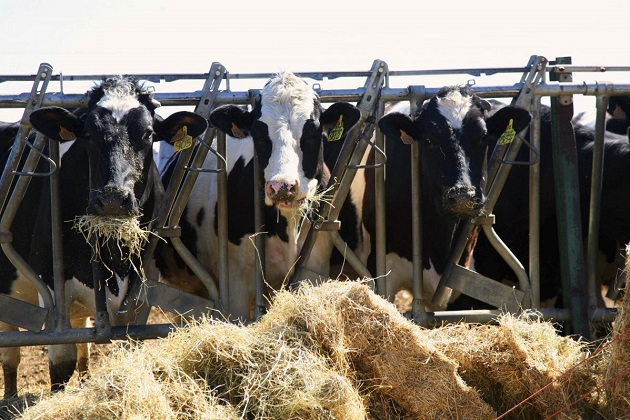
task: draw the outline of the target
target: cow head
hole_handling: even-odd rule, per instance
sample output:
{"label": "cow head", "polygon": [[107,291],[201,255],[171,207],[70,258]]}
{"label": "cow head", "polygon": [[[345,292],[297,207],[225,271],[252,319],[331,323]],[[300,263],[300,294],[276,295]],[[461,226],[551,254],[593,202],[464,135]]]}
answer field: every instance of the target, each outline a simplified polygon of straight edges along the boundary
{"label": "cow head", "polygon": [[335,138],[353,127],[360,117],[360,112],[355,106],[345,103],[335,103],[324,112],[316,94],[305,81],[290,73],[284,72],[273,77],[265,86],[252,111],[248,111],[236,106],[228,105],[219,107],[211,113],[209,122],[230,136],[242,139],[251,136],[263,172],[265,200],[266,205],[275,206],[282,211],[294,209],[312,201],[319,186],[326,183],[323,159],[323,139],[330,133]]}
{"label": "cow head", "polygon": [[171,138],[182,127],[186,126],[188,135],[194,137],[200,135],[207,127],[206,120],[192,112],[178,112],[165,119],[155,115],[154,110],[161,105],[132,78],[117,77],[106,80],[89,92],[88,108],[74,113],[60,107],[47,107],[34,111],[29,118],[34,128],[50,138],[61,142],[75,140],[82,143],[89,157],[89,184],[90,192],[86,214],[98,216],[135,216],[139,214],[141,206],[139,202],[146,188],[149,168],[152,163],[152,144],[154,139]]}
{"label": "cow head", "polygon": [[414,120],[406,114],[393,112],[382,117],[379,122],[379,127],[384,134],[407,144],[418,140],[422,145],[422,159],[423,187],[441,194],[443,211],[457,218],[468,218],[478,216],[485,199],[483,192],[485,177],[485,167],[487,147],[490,136],[499,137],[508,127],[518,133],[529,124],[531,117],[527,111],[516,107],[508,106],[498,111],[491,117],[486,117],[485,111],[490,111],[490,104],[472,93],[469,88],[455,86],[442,88],[438,93],[424,104]]}

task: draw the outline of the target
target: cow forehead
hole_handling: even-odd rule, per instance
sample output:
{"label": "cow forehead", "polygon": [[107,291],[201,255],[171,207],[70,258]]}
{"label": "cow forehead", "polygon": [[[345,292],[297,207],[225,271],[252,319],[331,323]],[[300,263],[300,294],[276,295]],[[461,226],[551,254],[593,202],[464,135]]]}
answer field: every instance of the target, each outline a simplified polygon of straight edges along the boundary
{"label": "cow forehead", "polygon": [[448,92],[445,96],[436,98],[437,108],[441,115],[445,118],[452,128],[457,129],[461,129],[465,117],[472,107],[472,100],[471,96],[463,95],[457,90],[453,90]]}
{"label": "cow forehead", "polygon": [[272,141],[276,139],[281,142],[283,137],[275,134],[290,131],[295,140],[300,139],[305,121],[314,116],[315,106],[317,95],[308,85],[305,81],[290,73],[280,73],[269,81],[262,91],[261,100],[261,113],[260,120],[268,126],[268,131]]}
{"label": "cow forehead", "polygon": [[101,99],[97,104],[97,105],[110,111],[113,117],[117,122],[121,122],[125,115],[131,110],[139,107],[140,103],[136,95],[129,92],[124,89],[111,89],[106,91]]}

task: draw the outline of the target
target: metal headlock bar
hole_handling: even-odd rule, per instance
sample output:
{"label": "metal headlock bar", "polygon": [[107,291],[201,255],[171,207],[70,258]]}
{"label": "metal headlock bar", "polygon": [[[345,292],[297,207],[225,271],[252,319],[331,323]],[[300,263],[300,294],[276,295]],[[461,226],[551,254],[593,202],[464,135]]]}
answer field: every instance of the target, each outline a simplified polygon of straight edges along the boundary
{"label": "metal headlock bar", "polygon": [[331,174],[329,189],[333,196],[331,202],[322,202],[319,213],[322,219],[313,221],[295,267],[293,275],[289,285],[294,286],[303,280],[316,280],[322,277],[327,277],[329,273],[309,273],[305,266],[319,234],[330,234],[333,243],[346,259],[349,264],[363,277],[371,277],[369,272],[359,259],[347,246],[339,234],[340,224],[338,218],[342,206],[349,192],[353,180],[360,163],[368,146],[375,126],[380,94],[387,74],[387,64],[380,60],[375,60],[364,86],[364,91],[357,103],[361,116],[354,129],[348,134]]}
{"label": "metal headlock bar", "polygon": [[[202,171],[201,167],[209,151],[219,156],[219,168],[212,171],[217,172],[219,192],[218,216],[220,220],[219,226],[225,226],[227,222],[226,202],[227,198],[226,189],[227,179],[225,158],[225,137],[218,136],[218,152],[210,148],[216,130],[210,127],[198,142],[196,146],[180,151],[172,177],[167,187],[164,200],[152,229],[156,234],[152,236],[144,254],[145,261],[153,257],[159,238],[168,236],[179,255],[203,283],[209,293],[209,299],[205,299],[159,282],[155,279],[147,279],[146,300],[149,305],[159,307],[164,310],[178,314],[195,315],[205,314],[214,308],[223,311],[228,292],[227,285],[218,290],[211,276],[185,246],[180,239],[179,221],[198,175]],[[226,73],[226,69],[222,64],[215,62],[211,67],[203,88],[201,97],[195,108],[196,113],[207,119],[214,108],[220,85]],[[227,267],[227,250],[219,247],[220,266]],[[227,244],[226,228],[219,228],[219,242]]]}
{"label": "metal headlock bar", "polygon": [[[17,171],[31,128],[29,117],[32,112],[41,106],[48,83],[52,75],[52,66],[43,62],[40,66],[21,120],[19,130],[12,147],[0,181],[0,198],[2,205],[2,214],[0,222],[0,244],[3,252],[20,273],[26,277],[41,296],[44,308],[14,299],[6,295],[0,294],[0,305],[3,309],[0,313],[0,320],[16,325],[30,331],[39,332],[45,324],[52,329],[54,321],[54,315],[52,311],[54,307],[53,299],[49,290],[38,275],[16,251],[13,246],[12,224],[31,179],[27,174],[34,173],[46,141],[45,135],[37,134],[34,143],[30,145],[31,149],[19,173]],[[15,175],[20,175],[17,180],[14,185]],[[6,200],[12,187],[10,199]]]}
{"label": "metal headlock bar", "polygon": [[[390,71],[384,62],[376,60],[369,72],[298,73],[299,76],[320,80],[342,77],[367,77],[364,88],[325,90],[315,88],[322,102],[358,102],[362,121],[348,134],[347,145],[333,171],[334,203],[322,205],[323,223],[315,223],[298,263],[292,283],[308,275],[303,265],[308,257],[309,242],[319,234],[329,234],[337,248],[348,256],[348,261],[361,275],[372,277],[354,255],[348,253],[339,235],[338,211],[349,190],[352,178],[368,145],[377,118],[382,115],[384,102],[417,100],[435,95],[441,87],[411,86],[404,88],[389,88],[389,77],[418,75],[523,73],[521,81],[510,86],[474,86],[477,96],[492,98],[514,98],[513,103],[530,110],[533,115],[529,145],[534,152],[530,163],[535,163],[540,145],[540,97],[559,97],[560,104],[566,106],[573,95],[595,96],[597,101],[596,144],[594,156],[586,266],[589,322],[610,321],[615,314],[606,309],[596,307],[594,261],[598,228],[605,111],[608,95],[630,95],[630,84],[594,83],[573,84],[565,75],[581,72],[630,71],[630,67],[581,67],[564,64],[552,68],[544,57],[532,56],[525,68],[418,71]],[[157,219],[151,228],[161,236],[170,237],[183,258],[208,287],[210,299],[202,299],[156,281],[157,273],[148,273],[145,287],[128,295],[178,313],[198,313],[213,309],[224,310],[228,301],[227,268],[227,214],[226,210],[225,136],[210,127],[195,148],[180,153],[176,170]],[[61,284],[55,285],[57,308],[50,293],[39,277],[13,249],[10,226],[31,177],[14,175],[33,174],[45,140],[42,135],[37,137],[20,173],[15,174],[29,129],[28,114],[40,106],[60,106],[74,108],[87,105],[84,94],[45,93],[49,80],[61,80],[61,76],[53,76],[51,66],[43,63],[37,74],[22,79],[35,81],[30,95],[0,95],[0,108],[25,108],[18,136],[0,183],[0,199],[4,206],[0,223],[0,243],[5,254],[34,285],[45,303],[43,309],[0,294],[0,319],[29,330],[0,334],[0,346],[52,344],[163,337],[173,330],[172,325],[134,325],[122,327],[99,326],[82,329],[63,328],[67,320],[59,319],[64,302]],[[492,209],[521,143],[515,140],[508,150],[496,150],[491,161],[486,206],[488,216],[461,223],[451,255],[451,264],[442,286],[473,293],[468,289],[488,290],[472,297],[501,296],[493,301],[504,309],[537,308],[544,318],[574,323],[580,309],[554,309],[538,308],[539,284],[537,260],[537,189],[530,186],[530,218],[531,222],[529,274],[492,232]],[[208,151],[218,155],[217,177],[219,184],[219,234],[221,238],[219,287],[180,242],[178,222],[197,175]],[[272,74],[232,75],[218,63],[213,63],[209,73],[200,75],[135,75],[140,79],[155,81],[166,80],[205,79],[202,91],[175,93],[155,93],[154,97],[164,106],[195,106],[197,112],[207,118],[211,109],[224,103],[250,105],[258,91],[233,92],[229,90],[229,80],[264,78]],[[457,248],[467,240],[467,231],[476,225],[484,231],[502,255],[519,275],[519,289],[495,287],[498,283],[455,264],[461,254]],[[414,320],[424,325],[436,325],[446,322],[492,322],[501,311],[444,311],[425,314],[414,300]],[[384,272],[384,223],[377,221],[377,272]],[[417,264],[421,234],[414,237],[414,290],[421,290],[422,264]],[[386,158],[376,153],[377,199],[384,192],[379,183]],[[153,255],[158,238],[151,236],[143,258],[149,258]],[[553,72],[563,77],[562,83],[546,83],[545,72]],[[63,76],[65,80],[99,80],[104,76]],[[60,251],[55,256],[55,273],[63,270]],[[383,135],[376,129],[375,147],[383,149]],[[538,164],[530,166],[531,180],[537,180]],[[224,78],[228,83],[228,91],[218,91],[219,85]],[[0,76],[0,82],[19,80],[17,76]],[[51,160],[58,163],[57,149],[51,146]],[[208,147],[217,134],[217,151]],[[383,293],[383,280],[377,280],[377,289]],[[60,242],[60,234],[53,233],[55,244]],[[419,186],[419,173],[413,178]],[[415,203],[413,212],[418,211],[419,203]],[[262,294],[257,301],[263,307]],[[377,217],[385,219],[382,211]],[[40,331],[44,322],[47,329]]]}

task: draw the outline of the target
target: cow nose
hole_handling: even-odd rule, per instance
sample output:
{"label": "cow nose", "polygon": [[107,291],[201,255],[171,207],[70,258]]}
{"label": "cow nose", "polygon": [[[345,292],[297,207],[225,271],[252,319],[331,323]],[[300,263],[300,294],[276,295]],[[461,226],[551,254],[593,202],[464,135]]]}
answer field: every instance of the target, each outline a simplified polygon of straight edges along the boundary
{"label": "cow nose", "polygon": [[483,199],[479,197],[474,187],[461,186],[457,186],[446,190],[443,196],[443,206],[447,211],[460,218],[466,218],[478,216],[483,204]]}
{"label": "cow nose", "polygon": [[134,213],[133,197],[130,191],[121,189],[109,188],[105,188],[96,195],[95,205],[96,213],[101,216],[111,216],[130,215]]}
{"label": "cow nose", "polygon": [[298,179],[297,180],[287,182],[283,181],[268,181],[266,184],[266,194],[271,200],[275,202],[279,202],[294,201],[297,195],[299,188],[299,183]]}

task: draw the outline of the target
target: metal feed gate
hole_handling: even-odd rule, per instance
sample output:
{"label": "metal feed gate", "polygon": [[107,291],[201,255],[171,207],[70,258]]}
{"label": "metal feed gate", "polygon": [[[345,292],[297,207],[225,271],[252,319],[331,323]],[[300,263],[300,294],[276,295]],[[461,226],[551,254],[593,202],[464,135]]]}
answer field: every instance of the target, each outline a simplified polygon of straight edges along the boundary
{"label": "metal feed gate", "polygon": [[[291,281],[296,284],[306,275],[303,266],[317,235],[331,234],[334,244],[347,255],[347,262],[362,276],[376,279],[376,291],[383,293],[385,281],[384,224],[384,169],[386,154],[378,153],[374,167],[366,168],[358,165],[367,147],[384,150],[384,138],[375,125],[387,102],[410,101],[412,106],[436,93],[441,86],[410,85],[405,88],[390,88],[392,77],[429,77],[440,75],[520,74],[520,80],[512,85],[475,87],[475,93],[486,98],[512,98],[513,103],[532,111],[531,144],[535,151],[540,140],[540,98],[551,97],[554,119],[566,125],[573,115],[572,95],[595,96],[597,105],[596,144],[592,184],[593,197],[599,197],[605,112],[609,95],[630,95],[630,86],[602,82],[572,84],[571,73],[626,70],[630,68],[572,67],[558,58],[554,64],[539,56],[532,56],[524,68],[443,70],[439,71],[391,71],[383,61],[375,60],[369,72],[301,73],[297,75],[316,80],[343,78],[365,79],[363,88],[327,90],[314,86],[323,102],[345,101],[356,103],[361,112],[360,122],[349,134],[331,178],[341,180],[334,188],[332,203],[323,205],[324,219],[311,229]],[[171,312],[195,315],[213,310],[225,310],[229,289],[227,282],[227,175],[225,171],[225,134],[211,128],[197,142],[199,147],[187,149],[180,153],[174,175],[152,230],[162,237],[170,237],[177,251],[207,287],[210,299],[203,299],[157,281],[157,273],[147,273],[146,287],[129,292],[128,296],[139,296],[150,304]],[[79,342],[103,342],[129,338],[142,339],[166,336],[173,328],[169,325],[109,326],[103,294],[96,293],[97,309],[95,328],[71,329],[54,302],[61,308],[66,304],[56,288],[54,298],[32,269],[12,250],[10,224],[31,176],[50,176],[53,192],[58,189],[55,171],[59,158],[56,142],[51,142],[51,157],[42,157],[52,163],[50,174],[32,174],[41,155],[35,151],[43,146],[46,139],[39,135],[33,146],[26,145],[25,138],[29,129],[28,116],[37,107],[54,105],[73,108],[85,105],[84,94],[45,93],[50,81],[63,81],[100,80],[105,76],[54,76],[50,65],[42,64],[35,76],[0,76],[0,81],[34,81],[31,93],[12,96],[0,95],[0,108],[24,108],[21,129],[0,183],[0,198],[4,204],[0,225],[0,246],[20,270],[27,275],[42,297],[43,308],[0,295],[0,320],[17,325],[27,330],[0,334],[0,346],[48,344]],[[509,311],[538,307],[539,278],[536,258],[531,259],[529,274],[492,231],[492,210],[522,142],[517,140],[495,149],[489,165],[489,179],[485,209],[489,216],[461,223],[449,260],[450,264],[434,297],[435,302],[442,300],[445,288],[450,287]],[[565,217],[561,224],[566,234],[560,238],[565,251],[563,286],[584,292],[572,295],[570,309],[562,310],[538,308],[545,318],[571,322],[573,332],[589,336],[589,322],[613,319],[614,312],[597,307],[595,269],[599,212],[598,200],[592,201],[586,262],[582,256],[579,208],[575,196],[560,194]],[[201,171],[216,171],[218,178],[219,255],[220,267],[218,286],[179,240],[179,219],[196,178]],[[374,170],[377,181],[377,273],[371,273],[346,249],[339,233],[338,213],[358,170]],[[208,74],[133,75],[139,79],[152,81],[205,80],[201,91],[181,93],[155,93],[155,98],[164,106],[195,106],[195,111],[206,118],[215,106],[230,103],[248,105],[255,101],[259,90],[231,91],[230,82],[261,78],[260,86],[271,74],[230,74],[221,63],[213,63]],[[473,225],[479,225],[518,275],[520,288],[514,289],[456,265]],[[450,311],[426,313],[422,302],[421,219],[418,194],[414,194],[413,218],[414,246],[414,285],[413,320],[425,326],[462,321],[488,322],[493,320],[501,311]],[[576,162],[555,159],[567,185],[577,185]],[[534,163],[531,167],[532,179],[530,212],[536,220],[537,167]],[[259,270],[254,280],[257,284],[256,317],[264,310],[262,274]],[[418,167],[420,148],[413,145],[413,189],[420,185]],[[200,168],[208,152],[217,154],[220,167],[208,169]],[[537,256],[538,244],[537,224],[533,221],[530,247]],[[21,152],[29,153],[26,167],[19,173],[15,173]],[[558,156],[571,152],[571,138],[559,143]],[[152,255],[158,239],[152,234],[144,258]],[[264,241],[262,235],[256,235],[257,245],[264,260]],[[55,227],[53,248],[60,247],[59,226]],[[261,199],[255,216],[261,221],[263,203]],[[9,196],[9,187],[14,177],[18,182]],[[58,211],[58,203],[53,199],[53,217]],[[59,274],[54,277],[57,286],[63,283]],[[56,273],[62,273],[64,267],[56,267]],[[216,135],[216,149],[211,145]],[[224,81],[228,87],[219,90]]]}

